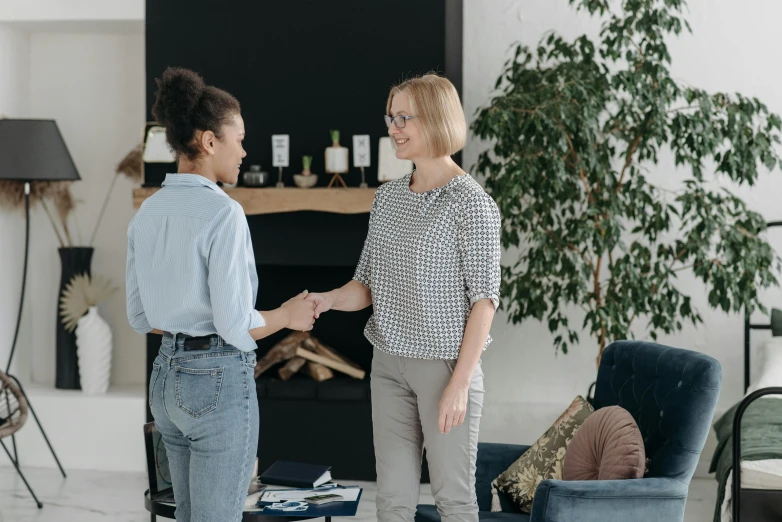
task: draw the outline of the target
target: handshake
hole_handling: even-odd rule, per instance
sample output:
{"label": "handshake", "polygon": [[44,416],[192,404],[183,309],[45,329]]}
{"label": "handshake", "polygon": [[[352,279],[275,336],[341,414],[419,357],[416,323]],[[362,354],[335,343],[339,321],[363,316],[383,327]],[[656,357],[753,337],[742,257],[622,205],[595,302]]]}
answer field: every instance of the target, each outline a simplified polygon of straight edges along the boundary
{"label": "handshake", "polygon": [[329,293],[310,293],[306,290],[286,302],[280,308],[286,312],[287,322],[287,328],[300,331],[308,331],[312,330],[315,321],[321,314],[330,310],[333,304],[333,299]]}

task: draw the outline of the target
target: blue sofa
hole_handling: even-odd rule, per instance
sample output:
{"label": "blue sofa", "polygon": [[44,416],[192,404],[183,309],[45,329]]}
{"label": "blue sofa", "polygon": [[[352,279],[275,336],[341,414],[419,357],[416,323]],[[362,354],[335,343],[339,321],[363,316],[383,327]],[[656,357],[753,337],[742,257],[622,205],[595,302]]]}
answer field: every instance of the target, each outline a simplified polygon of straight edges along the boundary
{"label": "blue sofa", "polygon": [[[502,512],[491,513],[490,483],[527,450],[529,446],[483,443],[479,444],[477,459],[476,489],[481,521],[554,522],[682,522],[689,484],[709,432],[721,385],[721,366],[715,359],[696,352],[636,341],[618,341],[606,348],[599,368],[594,399],[594,408],[618,405],[628,410],[638,423],[650,462],[648,475],[643,479],[611,481],[568,481],[548,480],[541,482],[536,490],[531,515],[522,514],[504,494],[500,493]],[[418,505],[415,522],[441,521],[435,505]]]}

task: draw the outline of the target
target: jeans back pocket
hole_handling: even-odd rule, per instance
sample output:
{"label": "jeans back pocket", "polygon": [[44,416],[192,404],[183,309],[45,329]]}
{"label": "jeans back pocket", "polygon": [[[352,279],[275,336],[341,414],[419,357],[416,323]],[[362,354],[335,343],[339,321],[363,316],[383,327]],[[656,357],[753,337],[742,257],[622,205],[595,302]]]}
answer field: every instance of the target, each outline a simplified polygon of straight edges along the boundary
{"label": "jeans back pocket", "polygon": [[149,381],[148,400],[149,406],[151,409],[153,397],[155,385],[161,370],[161,364],[153,363]]}
{"label": "jeans back pocket", "polygon": [[218,403],[224,370],[224,367],[200,369],[174,366],[175,376],[177,406],[184,412],[194,418],[198,418],[216,409]]}

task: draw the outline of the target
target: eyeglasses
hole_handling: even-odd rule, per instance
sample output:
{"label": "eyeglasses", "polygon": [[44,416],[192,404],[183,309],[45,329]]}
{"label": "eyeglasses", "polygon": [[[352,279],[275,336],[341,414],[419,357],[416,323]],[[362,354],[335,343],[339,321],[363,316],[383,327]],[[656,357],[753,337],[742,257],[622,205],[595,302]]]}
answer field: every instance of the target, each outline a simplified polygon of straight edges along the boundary
{"label": "eyeglasses", "polygon": [[406,121],[412,119],[416,118],[416,116],[400,115],[393,117],[385,114],[384,119],[386,124],[389,129],[393,121],[394,125],[395,124],[398,129],[403,129],[406,125]]}

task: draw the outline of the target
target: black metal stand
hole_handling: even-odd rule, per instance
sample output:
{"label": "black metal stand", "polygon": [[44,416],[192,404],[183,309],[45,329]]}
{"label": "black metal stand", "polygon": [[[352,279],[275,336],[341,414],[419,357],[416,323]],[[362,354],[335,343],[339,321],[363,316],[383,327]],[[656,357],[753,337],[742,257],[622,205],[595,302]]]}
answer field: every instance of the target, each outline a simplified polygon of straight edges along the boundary
{"label": "black metal stand", "polygon": [[[29,250],[30,208],[30,186],[28,181],[24,186],[25,196],[25,243],[22,286],[17,321],[14,335],[13,342],[6,367],[6,374],[15,381],[26,401],[34,419],[38,426],[64,478],[68,477],[67,476],[30,401],[18,379],[9,373],[17,342],[20,326],[25,293]],[[43,506],[36,496],[20,469],[20,461],[16,444],[15,435],[12,435],[13,457],[4,444],[0,442],[14,466],[36,502],[39,509]]]}
{"label": "black metal stand", "polygon": [[782,395],[782,387],[769,387],[757,390],[752,393],[743,400],[741,402],[736,410],[733,422],[733,475],[732,491],[733,497],[732,502],[733,522],[739,522],[741,511],[741,421],[746,410],[751,403],[763,396],[768,395],[777,394]]}
{"label": "black metal stand", "polygon": [[5,451],[9,458],[12,462],[17,472],[23,481],[25,485],[31,494],[37,505],[39,509],[43,507],[43,505],[38,499],[31,487],[29,483],[28,483],[17,462],[11,455],[4,443],[1,440],[0,443]]}
{"label": "black metal stand", "polygon": [[26,224],[25,231],[25,245],[23,269],[22,287],[21,292],[19,308],[16,326],[12,345],[5,371],[7,375],[10,371],[10,368],[16,346],[19,331],[25,292],[29,247],[29,224],[30,220],[29,216],[30,200],[30,187],[29,183],[25,183],[24,192],[25,190],[25,220]]}
{"label": "black metal stand", "polygon": [[[733,442],[732,455],[733,461],[732,506],[733,522],[740,522],[742,489],[741,484],[741,422],[744,414],[751,403],[765,395],[776,394],[782,394],[782,387],[771,387],[756,390],[741,401],[735,413],[733,424]],[[752,323],[749,314],[745,312],[744,329],[744,390],[747,391],[750,385],[751,373],[751,363],[750,336],[751,330],[771,330],[771,324],[760,324]],[[756,513],[749,513],[750,519],[762,520],[760,511],[764,511],[765,497],[772,493],[776,499],[776,491],[756,490],[743,490],[750,501],[747,505],[754,506]],[[782,221],[773,221],[766,224],[767,228],[782,227]],[[768,520],[777,520],[780,513],[771,513]],[[773,500],[767,505],[777,505],[777,501]]]}
{"label": "black metal stand", "polygon": [[[749,314],[745,311],[744,332],[744,386],[745,392],[749,388],[750,382],[750,334],[751,330],[771,330],[771,324],[757,324],[751,323]],[[767,228],[782,227],[782,221],[773,221],[766,224]]]}
{"label": "black metal stand", "polygon": [[[27,402],[28,403],[28,407],[33,417],[40,429],[43,437],[52,454],[54,459],[64,478],[68,478],[62,465],[59,460],[47,435],[41,424],[39,419],[23,387],[17,378],[12,375],[8,375],[14,381]],[[15,460],[18,464],[18,455]]]}

